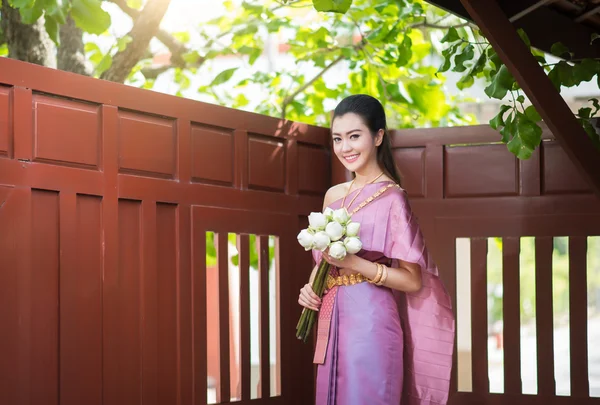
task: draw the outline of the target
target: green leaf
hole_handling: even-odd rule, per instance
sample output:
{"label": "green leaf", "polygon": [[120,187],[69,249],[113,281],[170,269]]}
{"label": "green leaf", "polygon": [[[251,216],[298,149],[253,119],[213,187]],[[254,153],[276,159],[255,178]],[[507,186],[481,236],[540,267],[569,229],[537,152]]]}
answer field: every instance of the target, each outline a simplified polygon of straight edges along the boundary
{"label": "green leaf", "polygon": [[188,43],[190,40],[190,33],[186,31],[182,31],[184,32],[175,32],[170,35],[172,35],[180,42],[184,43]]}
{"label": "green leaf", "polygon": [[8,4],[12,7],[17,9],[26,8],[31,8],[33,7],[36,0],[8,0]]}
{"label": "green leaf", "polygon": [[262,55],[262,49],[258,48],[254,48],[254,49],[250,55],[249,58],[249,64],[252,65],[253,65],[258,58]]}
{"label": "green leaf", "polygon": [[231,78],[235,72],[238,68],[237,67],[235,68],[231,68],[223,71],[219,73],[211,83],[210,86],[216,86],[224,83],[231,79]]}
{"label": "green leaf", "polygon": [[263,7],[259,5],[255,5],[245,1],[242,3],[242,7],[252,15],[261,15],[264,9]]}
{"label": "green leaf", "polygon": [[598,74],[600,74],[600,61],[592,59],[586,58],[580,62],[575,64],[572,69],[573,78],[576,86],[582,82],[586,82],[589,81]]}
{"label": "green leaf", "polygon": [[539,145],[541,141],[542,129],[536,123],[532,121],[524,114],[518,111],[516,115],[515,130],[514,137],[517,137],[521,139],[521,143],[523,147],[531,150],[532,151]]}
{"label": "green leaf", "polygon": [[175,70],[174,81],[180,85],[180,92],[189,88],[191,84],[191,79],[190,81],[189,77],[179,68]]}
{"label": "green leaf", "polygon": [[438,70],[438,72],[444,72],[450,69],[452,61],[452,57],[455,53],[457,48],[459,47],[460,43],[451,46],[442,51],[442,55],[444,56],[444,61],[443,63]]}
{"label": "green leaf", "polygon": [[536,123],[541,121],[543,119],[542,118],[539,114],[536,109],[532,104],[525,109],[524,113],[527,117],[531,121]]}
{"label": "green leaf", "polygon": [[489,97],[499,99],[503,99],[506,95],[508,91],[512,89],[512,86],[514,82],[514,78],[513,77],[505,65],[502,65],[498,72],[494,76],[491,84],[485,88],[485,92]]}
{"label": "green leaf", "polygon": [[589,120],[585,119],[579,119],[580,124],[582,125],[587,134],[590,138],[595,147],[600,150],[600,137],[595,127],[594,126]]}
{"label": "green leaf", "polygon": [[526,100],[525,99],[523,95],[522,94],[518,96],[516,100],[517,102],[522,103]]}
{"label": "green leaf", "polygon": [[558,43],[554,43],[551,47],[551,53],[556,56],[559,57],[563,57],[567,56],[572,57],[572,55],[568,48],[562,43],[560,42],[556,42]]}
{"label": "green leaf", "polygon": [[482,52],[479,57],[478,59],[471,69],[470,74],[476,77],[480,75],[485,67],[487,61],[487,57],[485,53]]}
{"label": "green leaf", "polygon": [[250,102],[247,98],[243,93],[239,93],[235,100],[235,104],[234,104],[236,108],[239,108],[247,106]]}
{"label": "green leaf", "polygon": [[110,68],[112,64],[112,56],[108,52],[101,60],[95,69],[96,74],[99,76],[104,72]]}
{"label": "green leaf", "polygon": [[500,69],[503,64],[503,63],[498,55],[492,47],[488,48],[487,53],[488,58],[492,64],[495,68],[496,71]]}
{"label": "green leaf", "polygon": [[474,83],[474,78],[473,74],[470,72],[461,77],[461,78],[456,84],[457,88],[461,90],[463,90],[467,88],[470,88]]}
{"label": "green leaf", "polygon": [[578,110],[578,116],[581,118],[588,119],[591,117],[592,109],[589,107],[583,107]]}
{"label": "green leaf", "polygon": [[508,144],[510,141],[514,136],[515,129],[515,125],[514,114],[510,113],[507,117],[504,123],[504,127],[499,130],[501,131],[499,131],[502,136],[501,141]]}
{"label": "green leaf", "polygon": [[0,45],[0,57],[8,56],[8,45],[5,43]]}
{"label": "green leaf", "polygon": [[20,14],[22,22],[26,24],[32,24],[36,22],[43,15],[44,11],[41,1],[37,1],[32,7],[22,8],[19,9]]}
{"label": "green leaf", "polygon": [[594,110],[591,115],[592,117],[596,115],[596,114],[600,109],[600,104],[598,99],[594,98],[590,99],[587,101],[591,101],[595,109]]}
{"label": "green leaf", "polygon": [[399,55],[396,64],[397,67],[404,66],[408,64],[412,57],[412,41],[409,35],[405,34],[403,40],[401,44],[398,48]]}
{"label": "green leaf", "polygon": [[135,9],[139,9],[138,10],[142,8],[143,2],[142,0],[126,0],[126,4],[131,8]]}
{"label": "green leaf", "polygon": [[58,46],[60,45],[60,41],[59,34],[60,27],[59,23],[55,19],[48,15],[46,15],[45,18],[45,28],[49,36],[56,45]]}
{"label": "green leaf", "polygon": [[594,31],[591,35],[590,45],[591,44],[597,39],[600,38],[600,34],[595,32]]}
{"label": "green leaf", "polygon": [[77,26],[86,32],[99,35],[105,32],[109,27],[111,23],[110,15],[102,9],[100,0],[73,0],[72,3],[71,15]]}
{"label": "green leaf", "polygon": [[49,16],[54,19],[55,19],[58,24],[61,25],[66,23],[66,16],[67,16],[70,4],[66,1],[61,3],[53,0],[49,0],[52,2],[45,7],[45,17]]}
{"label": "green leaf", "polygon": [[131,36],[127,35],[125,35],[117,40],[117,45],[119,52],[120,52],[124,51],[129,43],[133,40]]}
{"label": "green leaf", "polygon": [[567,63],[566,61],[559,61],[551,70],[548,75],[549,78],[557,89],[559,91],[561,86],[572,87],[580,83],[575,76],[575,68]]}
{"label": "green leaf", "polygon": [[320,12],[332,12],[344,14],[346,13],[352,4],[352,0],[313,0],[313,5],[316,10]]}
{"label": "green leaf", "polygon": [[509,105],[502,105],[498,114],[493,118],[489,121],[489,125],[495,130],[505,125],[504,118],[504,114],[509,110],[513,108]]}
{"label": "green leaf", "polygon": [[474,49],[472,45],[468,44],[463,50],[463,52],[459,54],[455,57],[455,66],[453,71],[458,72],[464,72],[467,68],[464,63],[473,59],[474,55]]}
{"label": "green leaf", "polygon": [[445,42],[451,43],[457,41],[461,39],[456,28],[452,27],[451,26],[445,36],[441,39],[441,43],[447,43]]}
{"label": "green leaf", "polygon": [[522,28],[519,28],[517,31],[518,34],[525,44],[529,47],[531,46],[531,44],[530,40],[525,32]]}
{"label": "green leaf", "polygon": [[522,142],[521,138],[515,136],[507,143],[507,147],[510,152],[517,156],[518,159],[526,160],[530,158],[532,154],[533,150],[526,147]]}

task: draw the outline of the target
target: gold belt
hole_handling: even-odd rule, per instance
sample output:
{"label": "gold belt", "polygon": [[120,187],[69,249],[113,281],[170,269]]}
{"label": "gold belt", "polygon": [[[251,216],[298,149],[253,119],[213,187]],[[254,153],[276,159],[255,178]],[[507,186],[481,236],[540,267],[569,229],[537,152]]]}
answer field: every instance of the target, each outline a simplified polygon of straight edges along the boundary
{"label": "gold belt", "polygon": [[327,289],[329,290],[335,286],[344,286],[353,285],[370,280],[368,278],[359,273],[355,273],[357,274],[346,275],[334,277],[330,275],[327,276]]}

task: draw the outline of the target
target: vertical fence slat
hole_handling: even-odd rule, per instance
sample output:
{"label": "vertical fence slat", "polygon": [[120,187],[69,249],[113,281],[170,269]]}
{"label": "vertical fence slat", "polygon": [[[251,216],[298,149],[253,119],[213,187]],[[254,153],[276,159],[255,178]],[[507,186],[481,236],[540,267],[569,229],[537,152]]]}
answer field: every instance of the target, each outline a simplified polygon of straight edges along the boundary
{"label": "vertical fence slat", "polygon": [[269,255],[268,236],[259,236],[257,239],[257,247],[259,254],[259,286],[260,308],[259,312],[260,336],[260,359],[261,371],[260,375],[261,393],[261,398],[268,398],[270,395],[270,377],[269,322],[269,280],[268,276],[269,264]]}
{"label": "vertical fence slat", "polygon": [[193,405],[205,405],[207,402],[207,311],[206,252],[206,231],[201,225],[201,218],[195,218],[192,211],[193,238],[192,243],[193,247],[192,252],[193,261],[192,278],[192,303],[193,329],[192,333],[193,339],[193,353],[194,359],[193,370]]}
{"label": "vertical fence slat", "polygon": [[536,318],[537,370],[538,395],[551,396],[555,394],[554,360],[553,325],[552,266],[553,239],[550,237],[537,237],[535,241],[535,272]]}
{"label": "vertical fence slat", "polygon": [[504,355],[504,392],[507,394],[522,394],[520,359],[520,275],[519,271],[520,267],[519,259],[520,241],[518,238],[503,238],[503,319],[504,325],[503,329]]}
{"label": "vertical fence slat", "polygon": [[32,332],[31,328],[32,312],[32,252],[32,224],[31,220],[32,198],[32,190],[28,188],[17,188],[11,196],[18,201],[22,208],[17,210],[19,225],[18,234],[14,236],[18,267],[18,295],[18,329],[15,331],[18,337],[18,361],[16,371],[18,381],[16,405],[27,405],[31,403],[33,388],[31,378],[31,371],[34,366],[32,362]]}
{"label": "vertical fence slat", "polygon": [[[82,308],[74,304],[73,299],[77,297],[70,283],[78,275],[77,266],[78,261],[76,236],[77,232],[76,194],[68,192],[57,193],[32,190],[31,209],[26,215],[31,217],[31,243],[34,248],[31,259],[31,318],[30,322],[31,334],[31,359],[30,392],[31,404],[58,405],[71,405],[73,396],[78,395],[94,405],[95,395],[94,389],[83,390],[87,368],[95,365],[95,351],[86,352],[89,361],[81,365],[78,349],[86,348],[87,340],[74,347],[78,332],[82,334],[97,332],[89,329],[82,332],[71,316]],[[88,308],[87,319],[95,319],[94,307]],[[2,324],[2,334],[12,330]],[[16,218],[17,226],[22,226],[23,218]],[[80,371],[77,375],[72,373],[76,369]],[[1,267],[4,272],[4,256]],[[93,274],[92,268],[86,275]]]}
{"label": "vertical fence slat", "polygon": [[157,304],[158,292],[156,256],[157,242],[156,226],[157,216],[157,207],[155,201],[143,200],[142,205],[142,268],[140,274],[141,302],[140,309],[142,358],[141,358],[142,404],[157,404],[158,396],[158,359],[157,355],[158,345],[158,330],[157,315],[158,311]]}
{"label": "vertical fence slat", "polygon": [[220,372],[220,395],[219,402],[230,402],[230,351],[229,322],[230,318],[229,309],[229,277],[228,266],[229,262],[228,253],[228,236],[227,232],[218,232],[216,240],[216,245],[218,261],[219,313],[219,324]]}
{"label": "vertical fence slat", "polygon": [[249,250],[249,238],[247,234],[238,235],[237,241],[239,257],[240,291],[239,290],[240,304],[240,356],[241,376],[241,400],[250,400],[251,394],[250,386],[251,382],[251,364],[250,341],[251,337],[250,332],[250,288],[249,279],[250,275],[249,260],[250,253]]}
{"label": "vertical fence slat", "polygon": [[191,207],[187,205],[179,205],[177,212],[177,273],[177,339],[178,377],[177,377],[179,405],[192,405],[193,381],[193,365],[192,314],[191,307],[192,303],[191,250]]}
{"label": "vertical fence slat", "polygon": [[118,173],[118,111],[116,107],[103,105],[101,110],[102,118],[102,163],[104,174],[104,194],[102,202],[103,259],[103,287],[102,292],[103,318],[102,322],[103,334],[103,373],[102,377],[103,385],[103,399],[105,404],[119,402],[118,392],[120,373],[118,361],[119,345],[119,269],[119,216],[117,179]]}
{"label": "vertical fence slat", "polygon": [[489,393],[488,353],[487,348],[487,332],[488,328],[487,311],[487,239],[483,238],[473,238],[471,241],[471,269],[472,273],[471,282],[472,337],[472,371],[473,393]]}
{"label": "vertical fence slat", "polygon": [[569,286],[570,351],[571,396],[578,397],[589,397],[589,392],[588,370],[587,327],[587,262],[586,258],[587,248],[587,242],[585,237],[569,237]]}
{"label": "vertical fence slat", "polygon": [[274,310],[275,316],[275,329],[276,327],[275,336],[276,347],[275,350],[275,395],[281,395],[281,350],[282,352],[281,343],[281,329],[285,329],[286,323],[290,317],[283,319],[281,315],[281,282],[280,265],[281,261],[280,250],[281,244],[278,236],[274,241],[274,274],[273,274],[275,281],[275,306]]}

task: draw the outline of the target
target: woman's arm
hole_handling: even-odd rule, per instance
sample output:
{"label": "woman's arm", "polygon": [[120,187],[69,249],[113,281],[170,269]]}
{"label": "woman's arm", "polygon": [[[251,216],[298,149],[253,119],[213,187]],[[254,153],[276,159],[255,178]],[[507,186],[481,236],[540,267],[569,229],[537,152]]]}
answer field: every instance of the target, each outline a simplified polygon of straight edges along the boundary
{"label": "woman's arm", "polygon": [[[390,288],[406,292],[415,292],[420,290],[422,284],[421,273],[421,267],[417,264],[398,260],[399,264],[399,268],[394,268],[388,267],[388,275],[384,285]],[[372,262],[355,255],[348,255],[342,260],[337,260],[324,253],[323,257],[331,264],[343,270],[345,269],[360,273],[364,276],[371,280],[375,278],[377,274],[377,265]]]}

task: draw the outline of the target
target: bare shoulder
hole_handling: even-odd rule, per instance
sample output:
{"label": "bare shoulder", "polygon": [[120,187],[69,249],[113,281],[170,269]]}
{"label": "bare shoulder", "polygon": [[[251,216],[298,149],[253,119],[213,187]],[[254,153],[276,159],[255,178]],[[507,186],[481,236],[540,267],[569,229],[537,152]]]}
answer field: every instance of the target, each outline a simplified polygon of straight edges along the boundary
{"label": "bare shoulder", "polygon": [[344,182],[346,183],[341,183],[333,186],[329,188],[325,195],[324,199],[323,208],[324,208],[341,198],[343,198],[347,191],[350,184],[350,182]]}

